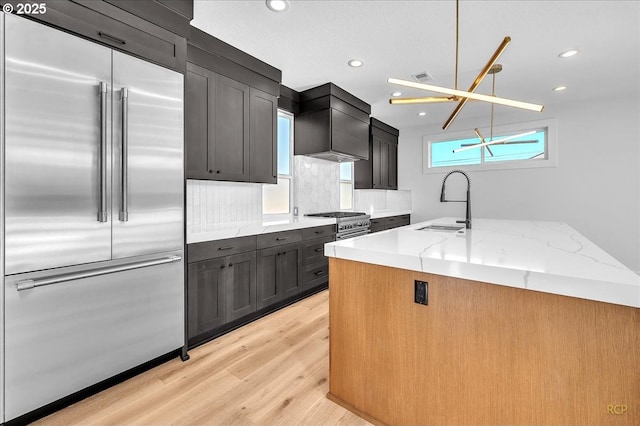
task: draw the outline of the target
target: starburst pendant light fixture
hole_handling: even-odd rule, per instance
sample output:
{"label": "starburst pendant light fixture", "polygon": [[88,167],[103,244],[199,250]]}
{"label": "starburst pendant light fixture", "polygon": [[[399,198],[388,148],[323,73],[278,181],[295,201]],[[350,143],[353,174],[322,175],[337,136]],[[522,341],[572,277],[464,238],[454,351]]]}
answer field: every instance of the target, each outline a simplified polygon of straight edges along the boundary
{"label": "starburst pendant light fixture", "polygon": [[456,0],[456,42],[455,85],[453,89],[410,81],[393,78],[387,78],[389,83],[445,94],[450,96],[444,97],[396,98],[388,100],[392,104],[405,104],[428,103],[451,102],[458,102],[458,104],[450,116],[445,122],[442,128],[446,130],[457,116],[469,99],[536,111],[540,112],[544,109],[542,105],[534,104],[520,101],[475,93],[474,91],[479,85],[495,64],[510,42],[511,38],[507,36],[503,40],[482,70],[471,85],[467,91],[458,90],[458,55],[459,39],[458,35],[459,5],[459,0]]}

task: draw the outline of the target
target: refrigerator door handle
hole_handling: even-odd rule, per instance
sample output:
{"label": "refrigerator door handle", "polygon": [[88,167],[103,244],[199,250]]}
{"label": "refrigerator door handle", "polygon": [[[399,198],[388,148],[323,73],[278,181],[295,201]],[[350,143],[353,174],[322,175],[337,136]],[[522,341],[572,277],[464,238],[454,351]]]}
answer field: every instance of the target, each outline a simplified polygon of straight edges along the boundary
{"label": "refrigerator door handle", "polygon": [[16,286],[17,291],[21,291],[38,287],[60,283],[75,280],[99,276],[119,272],[142,268],[181,261],[182,257],[175,255],[171,255],[160,258],[120,265],[116,266],[106,267],[85,271],[51,276],[47,277],[17,281]]}
{"label": "refrigerator door handle", "polygon": [[107,213],[106,209],[107,201],[107,130],[107,83],[103,82],[100,82],[100,162],[99,190],[100,196],[100,204],[97,221],[102,222],[107,222]]}
{"label": "refrigerator door handle", "polygon": [[119,220],[123,222],[128,222],[128,88],[122,88],[121,91],[122,113],[122,130],[121,165],[121,196],[119,216]]}

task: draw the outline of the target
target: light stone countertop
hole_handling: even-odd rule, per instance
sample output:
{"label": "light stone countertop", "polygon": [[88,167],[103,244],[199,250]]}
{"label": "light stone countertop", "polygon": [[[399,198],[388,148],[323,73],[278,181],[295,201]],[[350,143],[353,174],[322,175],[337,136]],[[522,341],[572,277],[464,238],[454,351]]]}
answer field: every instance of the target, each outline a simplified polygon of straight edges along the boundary
{"label": "light stone countertop", "polygon": [[387,217],[405,215],[409,215],[411,214],[411,210],[381,210],[377,211],[374,211],[370,213],[369,213],[372,219]]}
{"label": "light stone countertop", "polygon": [[[301,216],[291,216],[279,219],[276,219],[268,217],[264,217],[261,221],[240,221],[209,225],[204,229],[191,230],[187,226],[187,244],[238,237],[306,228],[327,225],[336,224],[336,218],[324,218]],[[411,210],[376,211],[371,218],[387,217],[407,214],[411,214]]]}
{"label": "light stone countertop", "polygon": [[279,220],[270,218],[259,221],[232,222],[213,225],[209,225],[205,230],[194,232],[187,232],[187,244],[238,237],[255,235],[276,232],[336,224],[336,218],[314,218],[302,216],[298,217],[291,217]]}
{"label": "light stone countertop", "polygon": [[350,239],[324,244],[326,256],[454,277],[537,291],[640,308],[640,277],[565,223],[511,220],[474,219],[470,230],[465,230],[461,233],[424,230],[418,229],[430,224],[455,224],[456,219],[447,217]]}

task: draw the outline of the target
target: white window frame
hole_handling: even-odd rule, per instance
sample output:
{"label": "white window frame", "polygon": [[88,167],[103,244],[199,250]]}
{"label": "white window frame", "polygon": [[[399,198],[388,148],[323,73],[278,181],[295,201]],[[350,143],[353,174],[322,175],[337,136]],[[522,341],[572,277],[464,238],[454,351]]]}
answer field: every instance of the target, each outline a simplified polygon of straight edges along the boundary
{"label": "white window frame", "polygon": [[[473,137],[474,134],[473,129],[448,133],[443,133],[435,135],[423,136],[423,174],[441,174],[453,169],[463,169],[466,171],[489,171],[534,168],[557,167],[558,163],[557,128],[557,124],[555,119],[540,120],[496,126],[493,129],[493,134],[515,134],[533,130],[546,129],[546,158],[533,160],[517,160],[469,165],[457,165],[449,167],[430,167],[431,159],[431,147],[432,143],[448,141]],[[479,128],[484,136],[490,134],[490,129]]]}
{"label": "white window frame", "polygon": [[[288,175],[277,173],[277,179],[285,178],[289,180],[289,209],[287,213],[282,213],[268,214],[263,211],[263,216],[272,220],[282,218],[287,218],[292,214],[294,201],[293,197],[294,187],[294,145],[295,141],[294,128],[294,114],[282,109],[278,109],[277,113],[277,117],[284,117],[289,118],[289,132],[290,136],[289,153],[288,157],[289,161],[289,173]],[[264,197],[264,190],[262,193],[262,197]],[[266,186],[271,184],[262,184]],[[277,165],[275,170],[278,170]],[[277,149],[277,142],[276,144],[276,151]],[[276,153],[276,159],[277,157],[277,151]]]}

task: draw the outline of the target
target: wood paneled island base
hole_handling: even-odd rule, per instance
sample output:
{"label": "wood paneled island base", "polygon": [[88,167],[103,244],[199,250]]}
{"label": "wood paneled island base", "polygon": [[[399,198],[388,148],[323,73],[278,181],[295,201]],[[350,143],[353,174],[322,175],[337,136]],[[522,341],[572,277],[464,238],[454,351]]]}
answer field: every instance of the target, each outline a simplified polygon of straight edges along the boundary
{"label": "wood paneled island base", "polygon": [[[340,259],[330,257],[330,399],[368,420],[378,424],[447,425],[640,425],[640,309],[624,306]],[[428,281],[428,306],[414,303],[414,280]]]}

